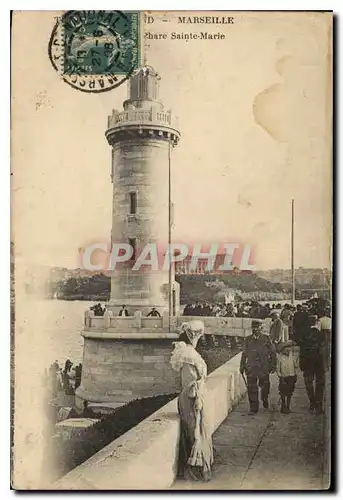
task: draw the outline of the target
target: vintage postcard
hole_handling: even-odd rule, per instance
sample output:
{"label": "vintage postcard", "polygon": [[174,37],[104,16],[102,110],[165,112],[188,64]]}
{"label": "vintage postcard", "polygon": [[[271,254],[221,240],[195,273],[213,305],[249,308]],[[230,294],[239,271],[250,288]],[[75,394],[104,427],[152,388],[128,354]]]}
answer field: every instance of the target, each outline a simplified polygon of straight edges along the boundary
{"label": "vintage postcard", "polygon": [[12,16],[11,133],[12,196],[11,289],[12,311],[12,457],[12,488],[18,490],[328,490],[331,486],[332,136],[332,41],[333,17],[331,12],[193,11],[14,11]]}

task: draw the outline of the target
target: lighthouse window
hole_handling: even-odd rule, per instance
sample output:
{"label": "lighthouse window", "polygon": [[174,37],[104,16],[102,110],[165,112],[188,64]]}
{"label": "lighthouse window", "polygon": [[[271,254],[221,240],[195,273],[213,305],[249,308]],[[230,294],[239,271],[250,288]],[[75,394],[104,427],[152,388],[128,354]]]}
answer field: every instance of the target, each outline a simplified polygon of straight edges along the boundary
{"label": "lighthouse window", "polygon": [[131,192],[130,195],[130,214],[136,214],[137,208],[137,193],[135,192]]}
{"label": "lighthouse window", "polygon": [[136,257],[136,238],[129,238],[129,245],[132,247],[133,251],[132,255],[130,259],[131,260],[135,261]]}

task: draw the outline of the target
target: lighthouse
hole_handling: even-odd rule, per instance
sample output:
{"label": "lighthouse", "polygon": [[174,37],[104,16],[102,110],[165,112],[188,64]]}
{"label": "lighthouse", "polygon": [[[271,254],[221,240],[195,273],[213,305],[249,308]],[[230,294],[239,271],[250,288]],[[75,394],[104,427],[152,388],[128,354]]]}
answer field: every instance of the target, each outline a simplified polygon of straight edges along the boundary
{"label": "lighthouse", "polygon": [[[173,148],[178,144],[180,133],[170,110],[166,110],[159,98],[159,89],[160,77],[153,68],[147,66],[141,68],[129,81],[129,98],[124,102],[122,111],[113,110],[108,119],[108,127],[105,134],[112,151],[112,161],[111,178],[113,185],[113,207],[111,240],[112,244],[128,244],[132,249],[132,255],[129,261],[112,271],[109,309],[116,315],[123,304],[127,306],[130,315],[139,310],[144,316],[153,306],[162,313],[167,310],[172,317],[179,313],[179,288],[174,279],[174,273],[161,265],[162,253],[166,252],[171,238],[172,211],[171,192],[171,157]],[[150,266],[135,270],[135,262],[141,251],[152,243],[160,250],[158,271]]]}
{"label": "lighthouse", "polygon": [[[160,77],[152,67],[143,67],[129,80],[129,98],[124,102],[122,111],[114,110],[108,120],[106,137],[111,147],[112,156],[113,209],[111,243],[127,244],[133,249],[131,260],[111,272],[111,296],[103,317],[94,317],[94,311],[85,311],[84,326],[82,334],[84,340],[81,384],[76,391],[76,404],[81,408],[84,400],[116,407],[134,399],[176,392],[179,388],[179,380],[169,363],[172,341],[178,339],[177,330],[179,318],[179,285],[175,282],[173,270],[160,266],[156,269],[148,267],[135,269],[134,263],[141,250],[153,243],[165,253],[171,240],[172,209],[171,194],[171,156],[173,148],[178,144],[180,134],[169,110],[165,110],[158,93]],[[146,317],[153,306],[160,312],[161,317]],[[129,313],[128,317],[118,316],[118,312],[125,303]],[[159,255],[164,262],[165,255]]]}

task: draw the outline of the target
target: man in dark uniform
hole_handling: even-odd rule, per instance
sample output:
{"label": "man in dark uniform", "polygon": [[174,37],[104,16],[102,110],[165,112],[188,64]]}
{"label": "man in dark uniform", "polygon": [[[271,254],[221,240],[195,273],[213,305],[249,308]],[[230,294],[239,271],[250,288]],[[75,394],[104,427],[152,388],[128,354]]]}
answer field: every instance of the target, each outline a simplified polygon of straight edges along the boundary
{"label": "man in dark uniform", "polygon": [[308,321],[309,326],[300,339],[300,368],[303,372],[305,386],[310,405],[309,410],[310,414],[314,412],[318,415],[323,413],[323,401],[325,385],[325,365],[323,353],[325,350],[325,332],[318,330],[318,317],[314,315],[310,315]]}
{"label": "man in dark uniform", "polygon": [[268,399],[270,390],[270,385],[269,374],[274,372],[276,368],[276,354],[268,336],[262,333],[263,325],[262,320],[252,320],[252,335],[246,338],[244,343],[240,367],[240,372],[247,375],[247,381],[248,395],[250,406],[250,414],[254,414],[258,412],[259,408],[259,393],[258,386],[261,390],[261,399],[263,403],[263,407],[267,409],[269,405]]}
{"label": "man in dark uniform", "polygon": [[158,310],[154,307],[153,306],[151,310],[147,315],[147,317],[161,317],[161,315]]}
{"label": "man in dark uniform", "polygon": [[129,315],[128,311],[125,305],[122,305],[122,307],[119,312],[118,315],[119,316],[123,316],[128,317]]}
{"label": "man in dark uniform", "polygon": [[299,345],[300,345],[302,338],[308,329],[309,327],[309,315],[307,311],[305,311],[302,305],[298,304],[297,309],[293,317],[293,340]]}

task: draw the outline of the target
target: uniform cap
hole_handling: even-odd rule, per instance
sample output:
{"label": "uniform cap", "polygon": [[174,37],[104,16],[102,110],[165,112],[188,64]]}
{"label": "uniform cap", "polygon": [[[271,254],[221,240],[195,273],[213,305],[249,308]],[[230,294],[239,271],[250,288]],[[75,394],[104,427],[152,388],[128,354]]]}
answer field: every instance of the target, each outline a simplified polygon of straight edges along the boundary
{"label": "uniform cap", "polygon": [[263,326],[263,321],[260,319],[253,319],[251,324],[252,326],[252,328],[261,327]]}

